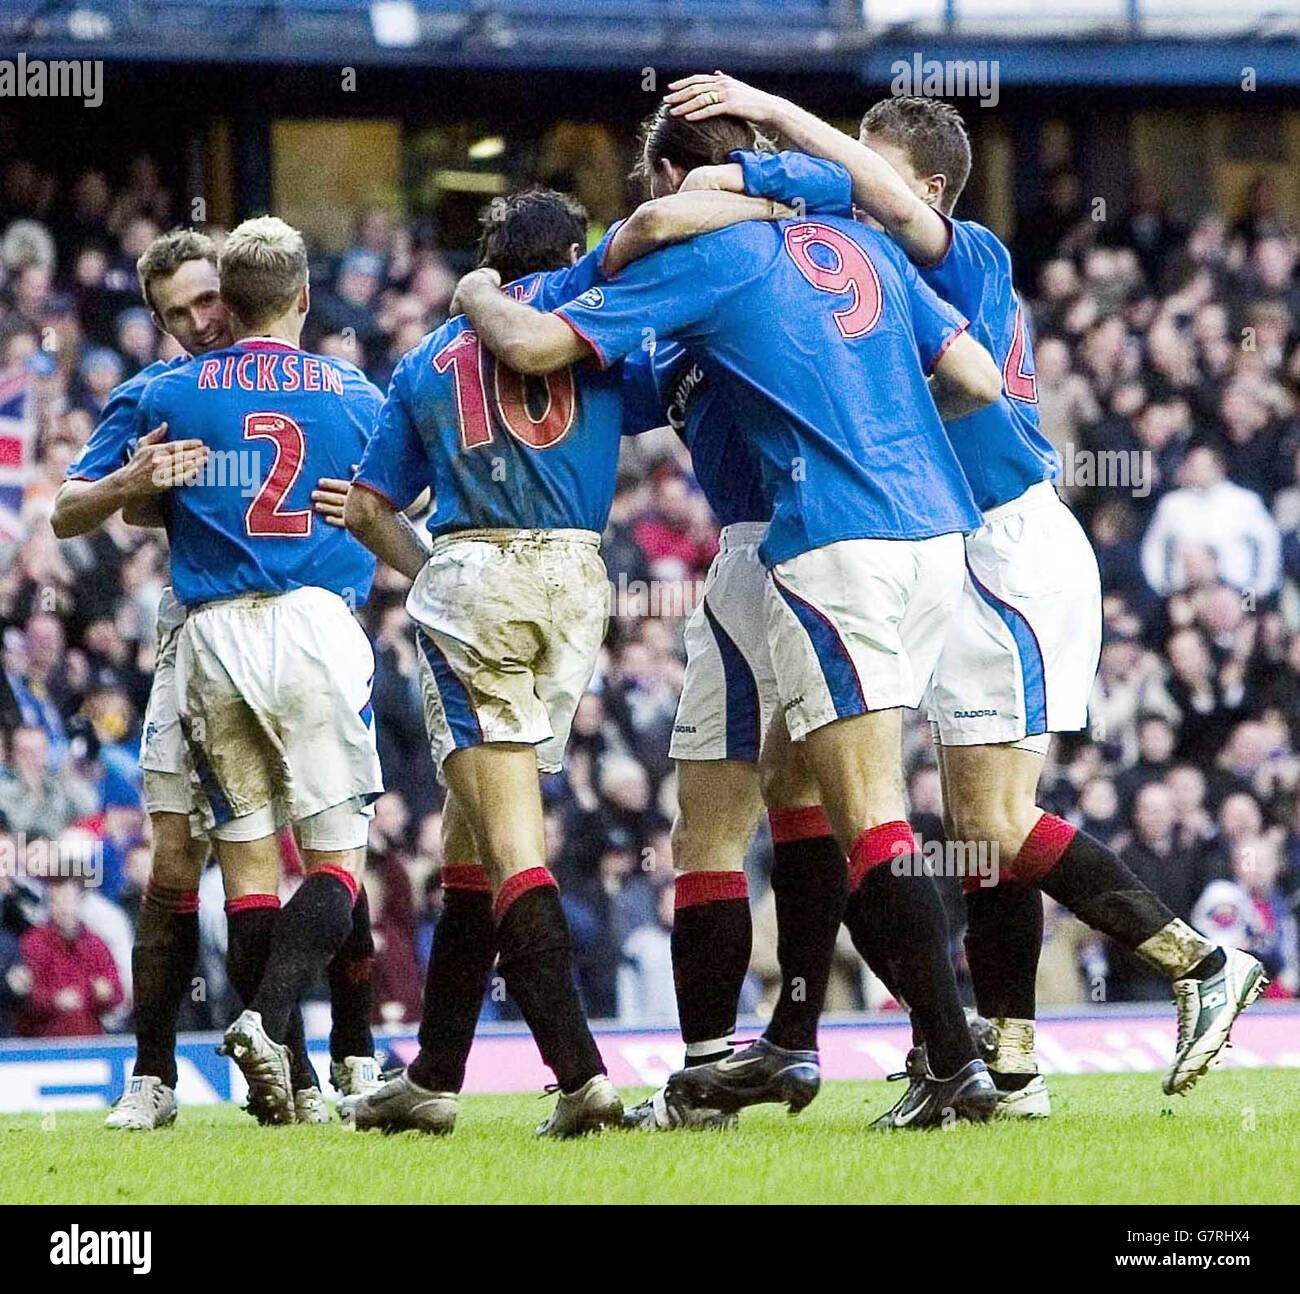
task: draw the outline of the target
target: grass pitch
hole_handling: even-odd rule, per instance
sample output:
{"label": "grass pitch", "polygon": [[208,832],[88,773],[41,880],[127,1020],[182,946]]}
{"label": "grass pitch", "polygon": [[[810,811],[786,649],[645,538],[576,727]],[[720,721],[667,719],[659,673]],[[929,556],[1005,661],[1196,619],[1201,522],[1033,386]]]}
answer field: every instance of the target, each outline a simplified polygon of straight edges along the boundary
{"label": "grass pitch", "polygon": [[146,1134],[107,1131],[99,1114],[0,1116],[0,1173],[8,1199],[28,1203],[749,1203],[1300,1203],[1300,1176],[1287,1167],[1300,1163],[1300,1070],[1214,1071],[1187,1098],[1165,1098],[1157,1074],[1052,1077],[1054,1115],[1046,1122],[959,1126],[947,1131],[872,1133],[865,1124],[901,1093],[899,1085],[829,1082],[813,1105],[795,1120],[777,1106],[745,1111],[734,1133],[610,1133],[575,1143],[543,1143],[530,1134],[550,1105],[529,1096],[469,1096],[463,1102],[457,1131],[451,1138],[347,1132],[339,1125],[261,1129],[234,1106],[190,1108],[169,1130]]}

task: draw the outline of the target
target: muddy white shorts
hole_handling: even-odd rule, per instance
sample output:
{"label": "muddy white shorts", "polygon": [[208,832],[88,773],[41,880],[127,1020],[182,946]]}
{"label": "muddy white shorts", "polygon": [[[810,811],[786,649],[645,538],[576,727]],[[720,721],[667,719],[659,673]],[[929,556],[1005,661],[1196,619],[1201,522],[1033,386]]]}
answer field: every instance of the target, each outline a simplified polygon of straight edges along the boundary
{"label": "muddy white shorts", "polygon": [[939,656],[963,585],[963,536],[955,533],[919,540],[850,539],[811,549],[773,567],[766,597],[768,639],[788,728],[794,741],[833,721],[876,710],[919,706]]}
{"label": "muddy white shorts", "polygon": [[140,759],[143,776],[144,807],[147,813],[165,813],[192,814],[197,806],[191,762],[179,716],[175,666],[179,634],[186,617],[185,609],[175,598],[170,588],[165,588],[159,604],[154,674],[144,720]]}
{"label": "muddy white shorts", "polygon": [[297,823],[340,805],[351,804],[359,812],[383,791],[371,706],[374,660],[369,640],[341,597],[322,588],[308,587],[277,595],[249,595],[204,605],[191,611],[180,632],[176,664],[181,717],[196,770],[205,824],[220,839],[248,839],[237,820],[248,819],[259,826]]}
{"label": "muddy white shorts", "polygon": [[582,530],[486,530],[457,531],[436,540],[430,557],[408,595],[407,610],[416,624],[426,725],[437,769],[457,749],[493,742],[533,744],[541,771],[559,771],[575,711],[592,678],[606,627],[609,603],[608,576],[599,552],[600,535]]}
{"label": "muddy white shorts", "polygon": [[1083,730],[1099,659],[1101,635],[1101,588],[1096,558],[1084,531],[1047,481],[1007,504],[985,513],[985,524],[967,538],[965,582],[960,603],[925,702],[939,741],[951,745],[1015,743],[1045,753],[1052,733]]}
{"label": "muddy white shorts", "polygon": [[670,748],[672,758],[682,760],[741,760],[757,762],[767,726],[780,705],[767,637],[765,603],[768,575],[756,552],[766,529],[765,523],[739,523],[724,528],[719,537],[719,550],[706,577],[704,596],[694,610],[684,630],[687,663]]}

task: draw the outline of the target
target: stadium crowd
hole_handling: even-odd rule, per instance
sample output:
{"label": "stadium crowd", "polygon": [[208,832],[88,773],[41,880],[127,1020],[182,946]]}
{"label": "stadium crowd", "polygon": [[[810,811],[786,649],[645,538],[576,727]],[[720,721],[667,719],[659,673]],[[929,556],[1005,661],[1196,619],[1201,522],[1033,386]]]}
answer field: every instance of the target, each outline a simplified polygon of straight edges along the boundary
{"label": "stadium crowd", "polygon": [[[1182,919],[1262,958],[1278,996],[1300,993],[1300,517],[1300,244],[1264,178],[1233,221],[1212,213],[1181,224],[1147,182],[1112,220],[1093,220],[1076,177],[1062,172],[1016,242],[1019,286],[1033,313],[1041,420],[1061,455],[1060,487],[1087,526],[1103,569],[1105,637],[1089,733],[1058,740],[1043,786],[1044,805],[1114,846]],[[143,156],[112,182],[98,169],[56,176],[29,159],[10,159],[0,174],[0,848],[0,1035],[65,1036],[129,1028],[131,930],[150,862],[136,761],[167,559],[161,533],[130,528],[117,516],[97,533],[60,543],[47,521],[54,493],[116,384],[175,347],[155,330],[135,284],[134,260],[183,208]],[[613,619],[596,680],[579,709],[565,773],[545,780],[549,863],[561,884],[586,1005],[592,1017],[664,1023],[676,1017],[670,958],[673,774],[666,752],[683,670],[680,630],[716,549],[716,529],[674,436],[661,433],[629,442],[605,545]],[[376,934],[375,1010],[384,1024],[416,1021],[425,960],[440,907],[440,799],[425,740],[403,579],[383,567],[362,617],[376,645],[374,708],[388,793],[376,805],[367,883]],[[355,361],[383,386],[398,358],[441,321],[467,254],[379,206],[358,211],[352,247],[315,264],[307,345]],[[1039,995],[1043,1005],[1164,998],[1167,984],[1049,903]],[[210,866],[201,893],[203,985],[181,1025],[216,1028],[234,1013],[222,970],[224,929],[219,876]],[[764,829],[750,849],[756,949],[741,1010],[762,1012],[777,980],[773,907],[764,879],[771,853]],[[927,725],[916,719],[905,736],[914,824],[927,840],[942,837],[940,794]],[[845,942],[827,1001],[832,1011],[888,1002]],[[82,859],[95,884],[40,881],[54,857]],[[955,955],[961,960],[957,882],[949,880]],[[297,858],[286,840],[286,887],[293,884]]]}

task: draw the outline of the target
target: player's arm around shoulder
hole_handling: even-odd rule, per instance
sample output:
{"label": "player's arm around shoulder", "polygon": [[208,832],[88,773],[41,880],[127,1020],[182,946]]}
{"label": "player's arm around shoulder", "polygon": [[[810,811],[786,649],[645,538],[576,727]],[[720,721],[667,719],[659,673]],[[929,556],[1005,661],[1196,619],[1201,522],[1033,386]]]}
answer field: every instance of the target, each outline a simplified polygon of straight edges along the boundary
{"label": "player's arm around shoulder", "polygon": [[[628,264],[666,246],[723,229],[747,220],[772,220],[791,217],[797,213],[792,209],[770,198],[747,195],[719,177],[716,183],[706,182],[716,177],[705,177],[697,187],[687,188],[684,182],[682,191],[643,202],[617,230],[605,254],[604,269],[607,275],[615,275]],[[728,173],[732,166],[697,169]],[[733,166],[738,178],[740,166]],[[686,177],[688,183],[697,170]]]}
{"label": "player's arm around shoulder", "polygon": [[540,375],[552,372],[592,356],[592,349],[559,315],[538,311],[500,291],[500,276],[493,270],[481,267],[461,279],[451,306],[452,312],[464,314],[485,346],[509,367],[521,373]]}
{"label": "player's arm around shoulder", "polygon": [[134,450],[122,465],[94,479],[71,478],[63,483],[56,495],[51,524],[57,538],[68,538],[94,530],[120,508],[129,524],[152,527],[162,525],[159,494],[195,479],[210,455],[206,445],[196,439],[168,440],[169,428],[165,420],[150,426],[154,411],[145,388],[145,397],[127,402],[125,395],[105,410],[105,416],[96,432],[117,435],[124,453],[131,437],[138,434]]}

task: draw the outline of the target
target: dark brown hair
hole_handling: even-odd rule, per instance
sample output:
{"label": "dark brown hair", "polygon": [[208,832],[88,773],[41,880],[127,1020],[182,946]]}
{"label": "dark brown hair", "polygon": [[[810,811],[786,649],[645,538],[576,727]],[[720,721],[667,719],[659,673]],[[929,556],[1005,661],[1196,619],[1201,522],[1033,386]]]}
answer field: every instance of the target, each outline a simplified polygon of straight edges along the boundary
{"label": "dark brown hair", "polygon": [[918,177],[944,174],[946,182],[942,203],[945,212],[951,212],[967,182],[971,167],[971,152],[968,134],[961,116],[954,107],[937,99],[911,96],[898,96],[882,100],[871,107],[861,121],[861,131],[864,136],[875,136],[905,150]]}
{"label": "dark brown hair", "polygon": [[647,188],[650,177],[647,166],[651,169],[662,159],[689,171],[697,167],[723,163],[731,151],[759,149],[770,152],[771,145],[759,135],[752,123],[736,116],[724,115],[695,122],[671,114],[667,105],[661,106],[642,123],[638,137],[638,160],[630,178]]}
{"label": "dark brown hair", "polygon": [[178,228],[154,239],[137,260],[137,273],[144,298],[151,309],[155,308],[150,295],[150,285],[156,280],[170,277],[185,263],[195,260],[207,260],[215,269],[218,263],[218,253],[213,240],[205,234],[193,229]]}
{"label": "dark brown hair", "polygon": [[496,270],[505,284],[530,273],[566,267],[570,262],[569,249],[576,243],[581,251],[586,248],[588,216],[583,206],[570,196],[553,190],[538,188],[494,199],[480,216],[479,264]]}

